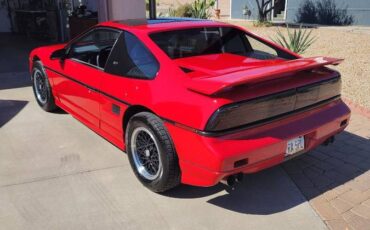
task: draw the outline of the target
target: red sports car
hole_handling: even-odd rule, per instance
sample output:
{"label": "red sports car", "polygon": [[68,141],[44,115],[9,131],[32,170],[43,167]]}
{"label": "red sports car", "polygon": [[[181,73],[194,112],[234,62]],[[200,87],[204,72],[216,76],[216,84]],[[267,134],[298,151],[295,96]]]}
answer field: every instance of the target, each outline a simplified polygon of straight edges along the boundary
{"label": "red sports car", "polygon": [[43,47],[33,50],[30,56],[30,68],[36,100],[44,110],[51,111],[60,108],[66,111],[107,140],[128,153],[130,163],[138,179],[152,191],[163,192],[181,183],[199,186],[212,186],[225,179],[231,183],[241,178],[242,174],[256,172],[278,164],[310,150],[321,144],[333,141],[333,136],[344,130],[350,118],[350,111],[340,98],[341,82],[339,73],[324,66],[340,64],[340,59],[322,57],[304,58],[237,26],[205,20],[167,18],[168,19],[114,21],[99,24],[69,43]]}

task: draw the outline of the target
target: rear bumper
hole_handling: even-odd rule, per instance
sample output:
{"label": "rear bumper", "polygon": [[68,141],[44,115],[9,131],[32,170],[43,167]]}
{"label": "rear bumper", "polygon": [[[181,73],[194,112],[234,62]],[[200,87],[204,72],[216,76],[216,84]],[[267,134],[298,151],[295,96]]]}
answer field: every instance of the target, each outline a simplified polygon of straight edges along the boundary
{"label": "rear bumper", "polygon": [[[309,151],[321,144],[330,137],[344,130],[348,123],[350,116],[350,110],[340,99],[317,108],[298,114],[261,126],[218,137],[211,137],[203,136],[194,132],[181,128],[170,123],[165,123],[175,144],[179,159],[182,176],[182,183],[200,186],[211,186],[216,184],[225,177],[237,173],[254,173],[278,164],[284,161],[287,141],[298,136],[305,136],[305,152]],[[235,162],[247,159],[248,163],[239,167],[235,167]]]}

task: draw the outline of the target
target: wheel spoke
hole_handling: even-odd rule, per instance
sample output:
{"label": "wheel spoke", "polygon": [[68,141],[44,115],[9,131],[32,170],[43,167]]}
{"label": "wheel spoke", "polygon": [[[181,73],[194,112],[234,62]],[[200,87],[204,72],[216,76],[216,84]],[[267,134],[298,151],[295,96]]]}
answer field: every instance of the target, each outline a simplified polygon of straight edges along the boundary
{"label": "wheel spoke", "polygon": [[153,180],[159,176],[161,169],[161,165],[158,148],[156,141],[153,135],[145,128],[141,127],[136,130],[135,129],[132,135],[131,141],[133,147],[134,161],[139,173],[144,177],[149,180]]}
{"label": "wheel spoke", "polygon": [[46,85],[46,80],[44,75],[38,70],[39,69],[35,70],[33,77],[34,77],[34,87],[36,96],[39,102],[43,104],[47,103],[48,97],[48,89]]}

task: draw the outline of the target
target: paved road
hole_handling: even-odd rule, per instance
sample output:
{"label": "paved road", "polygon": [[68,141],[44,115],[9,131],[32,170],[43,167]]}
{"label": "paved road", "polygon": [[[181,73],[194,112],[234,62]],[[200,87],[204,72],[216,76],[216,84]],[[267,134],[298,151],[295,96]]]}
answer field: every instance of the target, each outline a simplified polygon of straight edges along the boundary
{"label": "paved road", "polygon": [[248,177],[236,191],[228,191],[222,184],[208,189],[184,186],[162,195],[152,193],[139,184],[130,169],[126,155],[65,113],[50,114],[42,111],[34,101],[27,72],[27,56],[31,48],[40,44],[20,37],[0,34],[0,229],[148,229],[257,229],[326,229],[369,229],[370,220],[370,120],[354,113],[350,125],[344,133],[338,136],[335,144],[329,147],[321,147],[314,151],[278,167]]}
{"label": "paved road", "polygon": [[35,103],[26,73],[0,73],[0,225],[0,229],[167,229],[301,229],[326,229],[325,225],[290,178],[281,167],[276,167],[258,174],[248,176],[237,190],[228,192],[222,184],[211,188],[200,188],[183,186],[163,195],[155,194],[144,188],[136,179],[130,169],[126,155],[67,114],[62,113],[54,114],[43,112]]}
{"label": "paved road", "polygon": [[345,229],[370,230],[370,126],[370,120],[364,117],[359,114],[353,113],[350,124],[345,131],[336,137],[336,142],[332,145],[325,147],[320,147],[309,153],[284,164],[284,168],[320,216],[325,222],[329,228],[341,230]]}

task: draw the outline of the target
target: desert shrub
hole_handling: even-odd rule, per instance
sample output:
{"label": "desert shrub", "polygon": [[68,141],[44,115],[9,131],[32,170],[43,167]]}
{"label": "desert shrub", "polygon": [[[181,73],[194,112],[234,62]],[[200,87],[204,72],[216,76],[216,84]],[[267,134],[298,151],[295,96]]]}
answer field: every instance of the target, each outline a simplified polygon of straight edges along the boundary
{"label": "desert shrub", "polygon": [[347,8],[347,7],[343,9],[338,9],[334,0],[321,0],[323,1],[319,1],[316,3],[317,13],[317,18],[320,23],[320,24],[331,25],[350,25],[352,24],[354,20],[352,15],[348,15]]}
{"label": "desert shrub", "polygon": [[191,11],[192,17],[197,18],[206,19],[210,18],[212,14],[211,14],[210,10],[212,9],[215,4],[216,0],[195,0],[191,5]]}
{"label": "desert shrub", "polygon": [[215,4],[215,0],[196,0],[192,3],[186,3],[182,5],[175,9],[171,8],[169,10],[169,16],[176,17],[188,17],[206,19],[210,18],[212,15],[211,10]]}
{"label": "desert shrub", "polygon": [[312,0],[308,0],[304,2],[303,2],[301,6],[300,6],[296,15],[296,21],[299,23],[307,23],[316,24],[317,22],[317,12],[315,4]]}
{"label": "desert shrub", "polygon": [[192,10],[191,12],[192,7],[191,4],[187,3],[186,4],[180,5],[178,8],[174,9],[170,8],[169,11],[169,16],[174,17],[192,17]]}
{"label": "desert shrub", "polygon": [[354,21],[353,16],[348,14],[348,7],[341,9],[338,8],[334,0],[324,0],[316,1],[315,3],[311,0],[307,0],[301,4],[296,15],[296,21],[299,23],[315,23],[327,25],[351,25]]}
{"label": "desert shrub", "polygon": [[254,27],[269,27],[273,26],[273,23],[271,21],[267,21],[257,20],[258,21],[254,21],[253,24]]}
{"label": "desert shrub", "polygon": [[312,31],[313,30],[302,29],[302,25],[297,29],[293,29],[293,33],[289,28],[287,25],[287,29],[288,37],[286,38],[283,33],[279,29],[275,38],[272,38],[273,41],[278,44],[296,53],[301,54],[302,54],[315,42],[316,38],[311,35]]}

